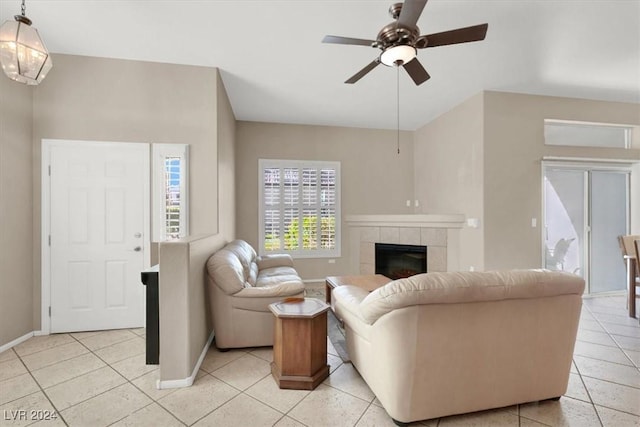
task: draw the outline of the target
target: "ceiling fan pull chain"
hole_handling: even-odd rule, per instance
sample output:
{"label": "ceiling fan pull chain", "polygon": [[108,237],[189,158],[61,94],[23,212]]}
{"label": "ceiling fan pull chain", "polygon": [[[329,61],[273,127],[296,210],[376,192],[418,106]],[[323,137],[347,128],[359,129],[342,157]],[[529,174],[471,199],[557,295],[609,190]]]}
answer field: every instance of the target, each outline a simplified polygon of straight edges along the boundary
{"label": "ceiling fan pull chain", "polygon": [[398,65],[396,66],[397,74],[396,78],[397,82],[397,154],[400,154],[400,110],[399,89],[399,70],[400,66]]}

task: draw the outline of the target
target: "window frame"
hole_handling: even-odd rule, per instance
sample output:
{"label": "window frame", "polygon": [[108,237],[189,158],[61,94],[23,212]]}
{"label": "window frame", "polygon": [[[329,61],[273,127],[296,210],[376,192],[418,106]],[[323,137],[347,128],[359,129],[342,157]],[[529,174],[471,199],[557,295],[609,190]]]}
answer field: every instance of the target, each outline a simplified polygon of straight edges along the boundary
{"label": "window frame", "polygon": [[[189,204],[188,182],[189,176],[189,144],[171,144],[153,143],[152,148],[152,186],[153,190],[152,241],[157,242],[171,241],[183,238],[189,235],[189,212],[188,208]],[[180,214],[179,223],[180,232],[178,238],[171,238],[167,236],[166,221],[166,197],[165,174],[166,160],[169,158],[180,158],[180,195],[179,210]]]}
{"label": "window frame", "polygon": [[[586,148],[624,149],[632,149],[632,139],[634,126],[622,124],[591,122],[570,120],[552,119],[545,118],[543,122],[544,142],[545,146],[550,146]],[[564,128],[568,130],[572,129],[575,131],[580,130],[591,129],[598,130],[613,129],[622,131],[622,137],[619,145],[595,144],[590,144],[572,143],[570,139],[562,142],[555,142],[547,136],[550,129],[555,127],[560,128]]]}
{"label": "window frame", "polygon": [[[278,253],[288,253],[294,258],[335,258],[341,256],[341,180],[340,161],[293,160],[271,159],[259,159],[258,176],[259,200],[258,225],[259,243],[258,254],[263,255]],[[277,168],[281,170],[289,168],[296,168],[300,170],[308,168],[319,171],[323,169],[331,169],[335,171],[335,202],[332,206],[335,210],[335,249],[309,249],[299,248],[295,250],[288,250],[284,248],[284,228],[283,221],[284,215],[280,215],[280,240],[282,244],[280,249],[268,252],[265,248],[265,212],[266,208],[265,193],[264,170],[271,168]],[[304,210],[310,207],[304,205],[302,195],[303,185],[299,185],[299,194],[297,206],[300,218]],[[322,203],[318,200],[315,207],[319,216],[322,209]],[[280,202],[280,212],[284,211],[284,203]],[[319,239],[321,233],[321,226],[316,232]],[[318,188],[320,185],[320,172],[318,178]],[[280,185],[284,186],[283,179]]]}

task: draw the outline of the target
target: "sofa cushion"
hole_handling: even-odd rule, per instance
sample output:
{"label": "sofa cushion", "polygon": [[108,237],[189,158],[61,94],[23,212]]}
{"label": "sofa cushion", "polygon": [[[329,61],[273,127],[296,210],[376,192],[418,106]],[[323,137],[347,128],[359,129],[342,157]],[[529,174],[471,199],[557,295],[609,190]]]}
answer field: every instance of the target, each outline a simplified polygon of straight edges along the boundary
{"label": "sofa cushion", "polygon": [[[303,296],[304,290],[304,284],[300,281],[299,277],[285,277],[264,286],[248,287],[233,295],[234,298],[270,298],[277,297],[282,298],[294,296]],[[268,307],[263,307],[263,309],[268,311]]]}
{"label": "sofa cushion", "polygon": [[280,266],[278,267],[273,267],[259,270],[258,277],[258,282],[262,278],[282,276],[288,275],[292,275],[299,276],[294,268],[286,266]]}
{"label": "sofa cushion", "polygon": [[274,254],[270,255],[261,256],[257,258],[257,263],[260,270],[266,269],[278,266],[284,266],[293,267],[293,262],[292,257],[288,254]]}
{"label": "sofa cushion", "polygon": [[229,251],[236,255],[243,268],[243,282],[247,281],[249,277],[251,270],[251,265],[255,262],[257,254],[251,245],[246,242],[242,240],[235,240],[226,245],[224,249]]}
{"label": "sofa cushion", "polygon": [[582,294],[585,286],[583,279],[575,275],[563,272],[543,270],[511,270],[513,271],[427,273],[393,281],[369,294],[359,306],[363,319],[371,324],[381,316],[395,309],[422,304],[447,304],[533,298],[570,294]]}
{"label": "sofa cushion", "polygon": [[255,287],[258,288],[266,288],[278,285],[280,283],[295,283],[300,284],[302,289],[304,288],[303,283],[298,275],[294,273],[290,274],[282,274],[278,275],[268,276],[259,275]]}
{"label": "sofa cushion", "polygon": [[246,283],[251,286],[255,286],[256,284],[257,278],[259,271],[258,266],[256,262],[253,262],[250,267],[249,275],[248,276],[246,280]]}
{"label": "sofa cushion", "polygon": [[208,259],[207,264],[207,268],[208,274],[212,281],[216,283],[226,294],[231,295],[236,293],[245,287],[244,268],[235,254],[225,249],[221,249]]}

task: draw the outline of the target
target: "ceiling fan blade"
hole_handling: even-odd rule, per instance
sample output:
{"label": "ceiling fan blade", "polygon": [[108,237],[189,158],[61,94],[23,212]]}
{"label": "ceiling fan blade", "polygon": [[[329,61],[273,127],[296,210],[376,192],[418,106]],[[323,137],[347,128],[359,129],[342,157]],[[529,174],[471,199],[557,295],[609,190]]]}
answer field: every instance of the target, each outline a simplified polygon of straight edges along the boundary
{"label": "ceiling fan blade", "polygon": [[360,39],[356,38],[352,38],[337,36],[328,35],[323,38],[322,43],[344,44],[349,45],[355,45],[372,46],[372,44],[376,42],[373,40]]}
{"label": "ceiling fan blade", "polygon": [[417,45],[420,46],[420,39],[426,39],[426,46],[421,46],[424,48],[429,48],[433,47],[485,40],[485,38],[488,27],[487,23],[479,25],[473,26],[422,36],[418,40]]}
{"label": "ceiling fan blade", "polygon": [[411,26],[415,26],[428,0],[405,0],[402,7],[398,21],[401,24]]}
{"label": "ceiling fan blade", "polygon": [[380,60],[376,59],[373,61],[358,72],[347,80],[344,83],[351,84],[355,83],[381,63],[378,61]]}
{"label": "ceiling fan blade", "polygon": [[405,69],[416,85],[420,85],[430,78],[430,76],[416,57],[414,59],[403,65]]}

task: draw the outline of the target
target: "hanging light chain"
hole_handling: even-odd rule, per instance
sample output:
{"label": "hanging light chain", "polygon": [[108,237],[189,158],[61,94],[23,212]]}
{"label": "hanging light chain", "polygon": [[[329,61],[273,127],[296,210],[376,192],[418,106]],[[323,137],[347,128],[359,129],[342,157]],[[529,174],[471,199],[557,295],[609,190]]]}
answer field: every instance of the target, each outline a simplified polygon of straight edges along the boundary
{"label": "hanging light chain", "polygon": [[26,9],[25,0],[22,0],[21,11],[22,16],[26,16]]}

